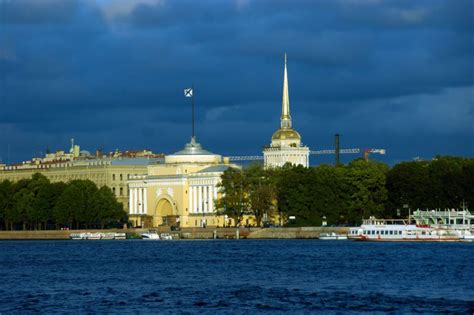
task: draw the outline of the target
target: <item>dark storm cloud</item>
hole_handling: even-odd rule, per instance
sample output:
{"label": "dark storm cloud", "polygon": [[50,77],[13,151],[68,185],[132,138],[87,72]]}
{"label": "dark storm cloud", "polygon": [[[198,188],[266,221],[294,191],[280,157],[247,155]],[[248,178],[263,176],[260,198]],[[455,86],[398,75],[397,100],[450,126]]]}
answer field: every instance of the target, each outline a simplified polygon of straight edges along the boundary
{"label": "dark storm cloud", "polygon": [[61,148],[71,136],[91,150],[99,146],[107,150],[145,147],[167,152],[179,149],[189,137],[190,101],[182,96],[183,88],[195,83],[198,134],[200,141],[210,149],[225,154],[258,154],[278,125],[282,80],[282,53],[287,50],[289,56],[290,97],[294,123],[308,145],[315,149],[332,147],[334,132],[342,133],[345,147],[371,146],[388,148],[387,162],[416,156],[429,157],[435,154],[474,154],[472,135],[474,70],[474,1],[411,1],[354,0],[338,1],[258,1],[74,0],[0,0],[0,152],[10,145],[16,159],[24,159],[46,147]]}

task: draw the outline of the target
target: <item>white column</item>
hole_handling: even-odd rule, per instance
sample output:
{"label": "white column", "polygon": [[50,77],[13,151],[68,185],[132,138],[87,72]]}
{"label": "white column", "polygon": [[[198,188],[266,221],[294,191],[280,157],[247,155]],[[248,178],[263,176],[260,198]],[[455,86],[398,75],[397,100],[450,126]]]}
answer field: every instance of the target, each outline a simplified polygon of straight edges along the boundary
{"label": "white column", "polygon": [[143,188],[144,197],[143,199],[144,209],[143,213],[146,214],[147,214],[148,207],[147,206],[147,189],[145,188]]}
{"label": "white column", "polygon": [[193,189],[193,187],[191,186],[189,186],[188,193],[188,212],[191,213],[192,213],[192,205],[193,207],[192,203]]}
{"label": "white column", "polygon": [[193,213],[196,213],[197,211],[197,188],[195,185],[193,188]]}
{"label": "white column", "polygon": [[142,214],[143,212],[142,213],[143,207],[143,190],[144,189],[140,188],[138,190],[138,214]]}
{"label": "white column", "polygon": [[213,186],[214,190],[213,188],[214,195],[214,199],[217,199],[217,194],[218,190],[216,186],[215,185]]}
{"label": "white column", "polygon": [[137,214],[138,212],[138,188],[135,187],[133,192],[134,194],[134,199],[133,214]]}
{"label": "white column", "polygon": [[203,212],[208,212],[208,193],[207,186],[203,186]]}
{"label": "white column", "polygon": [[202,186],[198,186],[198,207],[197,212],[200,213],[201,213],[203,208],[202,205],[203,201],[202,196],[202,188],[203,188]]}
{"label": "white column", "polygon": [[208,208],[208,212],[214,212],[213,197],[213,188],[215,188],[211,185],[209,185],[208,188],[208,203],[209,207]]}
{"label": "white column", "polygon": [[129,214],[133,214],[133,210],[134,200],[133,198],[134,196],[132,192],[133,192],[133,189],[131,188],[129,188]]}

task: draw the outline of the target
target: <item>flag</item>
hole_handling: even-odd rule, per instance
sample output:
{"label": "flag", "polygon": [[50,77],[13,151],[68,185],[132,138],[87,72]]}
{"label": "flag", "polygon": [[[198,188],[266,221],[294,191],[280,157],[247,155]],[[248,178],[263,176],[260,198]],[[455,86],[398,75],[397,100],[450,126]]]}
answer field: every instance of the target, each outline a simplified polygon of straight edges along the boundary
{"label": "flag", "polygon": [[184,88],[184,93],[185,97],[192,97],[193,95],[193,89],[191,88],[186,88],[185,90]]}

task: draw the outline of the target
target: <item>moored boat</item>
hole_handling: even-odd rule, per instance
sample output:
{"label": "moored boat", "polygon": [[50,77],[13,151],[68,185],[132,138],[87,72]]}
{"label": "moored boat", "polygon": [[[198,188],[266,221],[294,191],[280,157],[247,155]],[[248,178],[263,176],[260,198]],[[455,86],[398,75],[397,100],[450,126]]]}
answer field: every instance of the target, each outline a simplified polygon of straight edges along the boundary
{"label": "moored boat", "polygon": [[410,224],[403,220],[391,220],[377,219],[371,216],[368,220],[363,220],[363,224],[359,227],[349,229],[348,238],[351,239],[363,241],[382,241],[409,242],[421,241],[438,242],[459,241],[462,239],[456,230],[446,228],[432,227],[429,225],[423,225]]}
{"label": "moored boat", "polygon": [[140,236],[145,240],[160,240],[160,237],[156,230],[149,230],[149,231],[145,233],[141,233]]}
{"label": "moored boat", "polygon": [[161,239],[164,240],[172,240],[172,236],[168,233],[161,233],[160,236]]}
{"label": "moored boat", "polygon": [[346,240],[348,239],[347,235],[339,234],[337,234],[333,232],[331,233],[324,233],[320,234],[319,239],[322,240]]}
{"label": "moored boat", "polygon": [[114,239],[117,240],[125,240],[126,238],[126,233],[121,233],[118,232],[114,233]]}
{"label": "moored boat", "polygon": [[100,240],[102,237],[102,233],[94,233],[86,232],[88,233],[83,233],[84,235],[84,239],[91,240]]}
{"label": "moored boat", "polygon": [[83,240],[84,235],[83,234],[85,233],[71,233],[70,236],[71,239],[74,240]]}
{"label": "moored boat", "polygon": [[115,238],[115,233],[100,233],[101,235],[101,239],[104,240],[114,240]]}

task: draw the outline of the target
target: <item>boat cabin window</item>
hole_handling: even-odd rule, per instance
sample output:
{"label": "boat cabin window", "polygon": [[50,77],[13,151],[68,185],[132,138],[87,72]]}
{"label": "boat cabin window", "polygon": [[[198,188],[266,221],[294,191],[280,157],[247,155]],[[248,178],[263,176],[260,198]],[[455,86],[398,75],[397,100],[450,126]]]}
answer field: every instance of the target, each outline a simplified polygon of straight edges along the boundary
{"label": "boat cabin window", "polygon": [[393,235],[393,231],[391,229],[390,234],[391,235]]}

